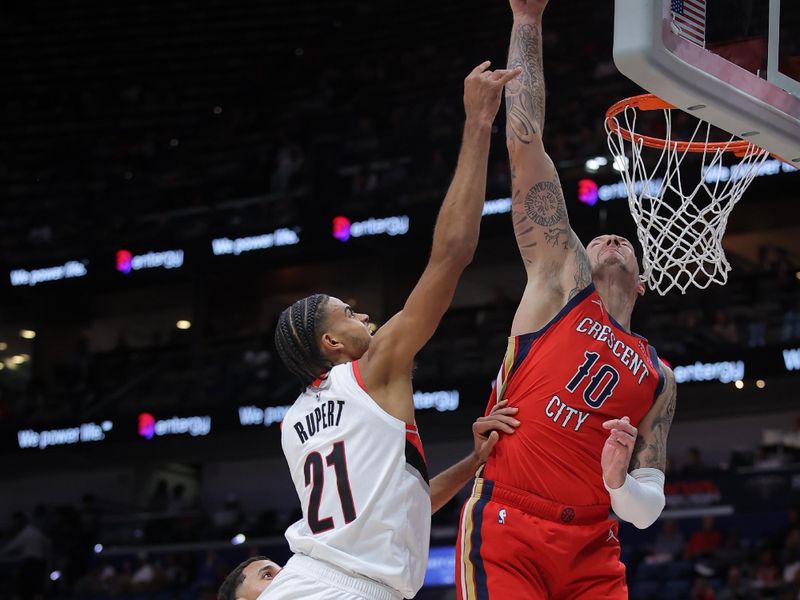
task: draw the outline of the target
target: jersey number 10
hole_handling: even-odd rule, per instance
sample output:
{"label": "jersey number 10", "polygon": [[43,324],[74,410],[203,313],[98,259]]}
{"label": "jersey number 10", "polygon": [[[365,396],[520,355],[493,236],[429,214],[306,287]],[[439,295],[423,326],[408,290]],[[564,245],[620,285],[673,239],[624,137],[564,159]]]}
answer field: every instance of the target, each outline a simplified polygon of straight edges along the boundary
{"label": "jersey number 10", "polygon": [[[620,376],[616,369],[612,365],[604,364],[594,373],[583,392],[583,398],[587,405],[597,410],[613,392],[619,382]],[[600,355],[595,352],[585,351],[585,361],[565,387],[569,392],[573,393],[581,382],[589,375],[592,368],[598,360]],[[602,383],[602,388],[597,391]]]}
{"label": "jersey number 10", "polygon": [[[304,465],[305,486],[312,485],[307,515],[308,524],[312,532],[316,534],[331,530],[334,526],[333,517],[320,518],[319,512],[324,483],[324,471],[323,458],[319,452],[312,452],[308,456]],[[325,461],[329,467],[333,467],[335,473],[338,493],[345,523],[349,523],[356,519],[356,513],[348,476],[344,440],[334,443],[331,453],[326,456]]]}

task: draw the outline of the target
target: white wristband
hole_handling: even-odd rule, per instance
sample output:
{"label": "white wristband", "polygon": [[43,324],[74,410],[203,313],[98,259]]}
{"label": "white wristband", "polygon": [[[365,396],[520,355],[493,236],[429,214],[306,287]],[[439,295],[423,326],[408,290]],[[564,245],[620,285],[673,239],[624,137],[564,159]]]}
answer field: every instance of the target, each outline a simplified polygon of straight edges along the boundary
{"label": "white wristband", "polygon": [[664,486],[665,475],[661,470],[653,468],[639,468],[626,475],[625,481],[621,487],[614,489],[609,488],[604,479],[604,484],[610,496],[612,509],[619,518],[633,524],[640,529],[644,529],[653,524],[661,513],[665,505]]}

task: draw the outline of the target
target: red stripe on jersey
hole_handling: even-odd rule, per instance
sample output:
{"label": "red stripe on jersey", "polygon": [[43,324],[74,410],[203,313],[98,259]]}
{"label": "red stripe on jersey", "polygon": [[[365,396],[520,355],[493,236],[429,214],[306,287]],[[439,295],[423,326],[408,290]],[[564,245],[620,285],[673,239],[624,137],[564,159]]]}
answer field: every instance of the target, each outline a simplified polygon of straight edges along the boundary
{"label": "red stripe on jersey", "polygon": [[327,378],[329,372],[325,372],[312,382],[309,387],[315,387],[317,388],[321,386],[323,381]]}
{"label": "red stripe on jersey", "polygon": [[415,425],[410,425],[406,424],[406,441],[411,444],[417,449],[421,456],[424,461],[427,462],[424,451],[423,445],[420,437],[418,433]]}
{"label": "red stripe on jersey", "polygon": [[363,382],[358,365],[358,361],[351,362],[353,373],[357,382],[362,389],[366,392],[368,392]]}

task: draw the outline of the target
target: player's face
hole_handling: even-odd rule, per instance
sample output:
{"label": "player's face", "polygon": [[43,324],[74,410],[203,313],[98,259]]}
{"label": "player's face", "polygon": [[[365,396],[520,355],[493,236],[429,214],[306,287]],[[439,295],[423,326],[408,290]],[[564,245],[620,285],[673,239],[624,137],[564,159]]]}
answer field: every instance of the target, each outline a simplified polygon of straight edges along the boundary
{"label": "player's face", "polygon": [[243,569],[244,580],[237,590],[237,599],[246,600],[257,600],[260,594],[270,586],[274,577],[281,571],[282,567],[270,560],[259,560],[251,563]]}
{"label": "player's face", "polygon": [[325,334],[323,338],[323,346],[329,347],[334,342],[341,345],[341,354],[349,360],[357,360],[368,350],[372,337],[368,314],[356,312],[351,306],[332,296],[326,306]]}
{"label": "player's face", "polygon": [[623,237],[611,234],[600,236],[592,240],[587,247],[587,252],[592,268],[593,273],[609,268],[616,268],[627,274],[631,274],[638,278],[639,272],[638,261],[632,244]]}

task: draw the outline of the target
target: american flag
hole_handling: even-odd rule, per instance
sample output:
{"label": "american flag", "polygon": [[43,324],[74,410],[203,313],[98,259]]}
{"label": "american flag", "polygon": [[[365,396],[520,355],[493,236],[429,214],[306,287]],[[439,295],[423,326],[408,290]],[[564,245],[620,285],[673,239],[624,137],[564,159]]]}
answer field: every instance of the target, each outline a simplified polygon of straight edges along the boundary
{"label": "american flag", "polygon": [[706,0],[671,0],[671,9],[673,17],[672,27],[675,32],[682,37],[705,48],[706,3]]}

